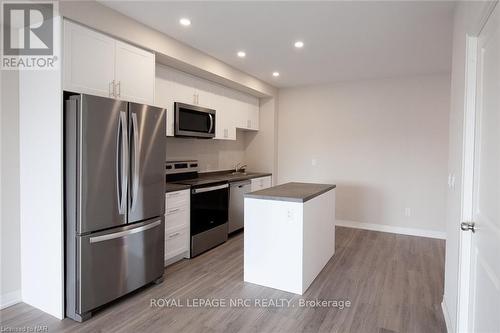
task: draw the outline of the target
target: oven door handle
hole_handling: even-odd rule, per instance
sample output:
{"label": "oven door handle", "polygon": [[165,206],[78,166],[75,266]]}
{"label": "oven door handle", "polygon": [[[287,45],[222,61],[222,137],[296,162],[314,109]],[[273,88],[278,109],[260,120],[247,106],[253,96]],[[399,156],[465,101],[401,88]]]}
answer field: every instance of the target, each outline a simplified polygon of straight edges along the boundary
{"label": "oven door handle", "polygon": [[218,190],[226,188],[230,187],[229,186],[229,184],[223,184],[221,185],[209,187],[206,187],[194,189],[192,191],[193,194],[203,193],[206,192]]}

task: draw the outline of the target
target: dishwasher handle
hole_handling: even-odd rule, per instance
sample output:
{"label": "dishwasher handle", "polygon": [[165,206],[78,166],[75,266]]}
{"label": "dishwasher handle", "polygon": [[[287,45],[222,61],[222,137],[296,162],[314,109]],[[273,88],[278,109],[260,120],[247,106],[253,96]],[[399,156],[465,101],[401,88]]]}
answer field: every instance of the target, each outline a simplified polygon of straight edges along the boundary
{"label": "dishwasher handle", "polygon": [[243,188],[244,186],[251,185],[251,181],[249,180],[244,180],[246,181],[242,181],[234,182],[230,183],[230,186],[233,187]]}

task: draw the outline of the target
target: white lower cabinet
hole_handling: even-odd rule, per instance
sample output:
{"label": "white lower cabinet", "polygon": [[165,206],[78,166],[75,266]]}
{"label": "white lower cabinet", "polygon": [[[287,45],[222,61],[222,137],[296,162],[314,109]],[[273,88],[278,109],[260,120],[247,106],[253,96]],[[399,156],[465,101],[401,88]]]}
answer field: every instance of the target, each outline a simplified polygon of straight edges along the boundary
{"label": "white lower cabinet", "polygon": [[267,176],[263,177],[255,178],[251,179],[251,190],[252,192],[268,188],[272,186],[272,176]]}
{"label": "white lower cabinet", "polygon": [[179,260],[181,259],[180,255],[184,255],[181,257],[187,258],[190,256],[185,254],[190,248],[186,248],[186,244],[189,244],[189,228],[183,228],[175,229],[166,231],[165,240],[165,261],[167,265],[174,262],[169,260],[177,256]]}
{"label": "white lower cabinet", "polygon": [[183,258],[189,258],[190,254],[190,194],[189,190],[183,190],[179,191],[166,193],[165,231],[165,266],[173,263]]}

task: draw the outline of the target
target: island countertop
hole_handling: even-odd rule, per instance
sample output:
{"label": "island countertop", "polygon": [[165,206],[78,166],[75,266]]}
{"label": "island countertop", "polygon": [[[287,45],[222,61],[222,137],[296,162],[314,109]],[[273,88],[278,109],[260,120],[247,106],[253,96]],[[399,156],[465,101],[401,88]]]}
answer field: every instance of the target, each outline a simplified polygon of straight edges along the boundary
{"label": "island countertop", "polygon": [[304,183],[294,182],[290,182],[284,184],[253,192],[245,194],[245,198],[252,198],[270,200],[297,202],[303,203],[312,199],[337,187],[336,185],[330,184]]}

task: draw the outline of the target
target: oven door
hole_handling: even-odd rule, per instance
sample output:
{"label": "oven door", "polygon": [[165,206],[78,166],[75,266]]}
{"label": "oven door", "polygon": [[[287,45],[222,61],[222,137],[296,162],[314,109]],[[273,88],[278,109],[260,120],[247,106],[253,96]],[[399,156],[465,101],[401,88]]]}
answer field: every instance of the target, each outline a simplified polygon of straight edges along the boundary
{"label": "oven door", "polygon": [[215,110],[205,108],[176,102],[175,104],[175,112],[174,116],[175,124],[175,128],[174,132],[175,136],[211,138],[215,137],[215,127],[216,123],[215,116]]}
{"label": "oven door", "polygon": [[200,187],[191,190],[191,235],[193,236],[222,225],[228,222],[229,187],[227,183],[225,184],[212,185],[208,187]]}

